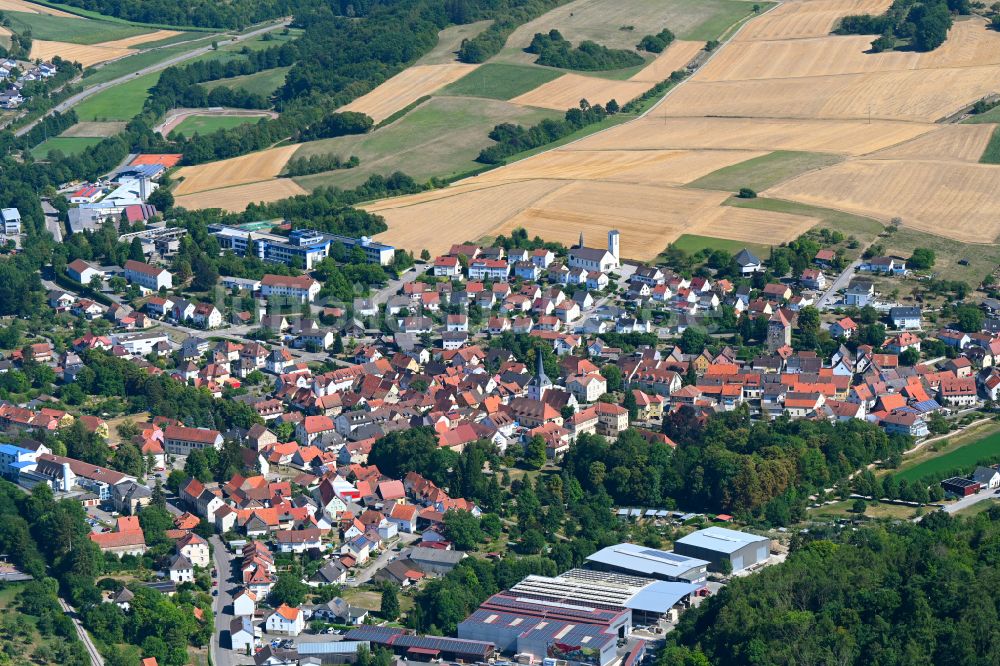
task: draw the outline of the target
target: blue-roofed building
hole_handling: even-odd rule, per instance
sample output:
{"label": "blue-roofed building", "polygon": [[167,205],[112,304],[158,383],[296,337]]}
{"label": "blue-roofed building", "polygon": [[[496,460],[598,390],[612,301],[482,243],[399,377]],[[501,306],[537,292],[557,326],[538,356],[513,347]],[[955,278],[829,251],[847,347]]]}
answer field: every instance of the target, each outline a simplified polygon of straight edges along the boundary
{"label": "blue-roofed building", "polygon": [[122,168],[116,175],[117,180],[121,181],[128,180],[138,180],[143,178],[154,179],[161,175],[166,170],[163,164],[140,164],[138,165],[130,165]]}
{"label": "blue-roofed building", "polygon": [[39,451],[25,448],[10,444],[0,444],[0,475],[9,480],[16,481],[22,470],[34,470],[37,463],[37,459]]}
{"label": "blue-roofed building", "polygon": [[633,626],[639,626],[653,624],[659,621],[668,610],[679,604],[687,604],[692,594],[703,587],[704,585],[684,582],[656,581],[641,589],[626,601],[626,607],[632,611],[632,618]]}
{"label": "blue-roofed building", "polygon": [[355,249],[359,250],[368,262],[383,265],[391,264],[394,257],[394,248],[366,237],[357,238],[325,233],[309,229],[295,229],[287,236],[267,232],[220,224],[209,225],[209,230],[217,239],[222,250],[232,252],[240,256],[253,255],[264,261],[289,265],[297,264],[310,271],[318,262],[336,252],[335,245],[343,245],[341,249],[349,253]]}
{"label": "blue-roofed building", "polygon": [[720,570],[724,561],[728,562],[733,572],[737,572],[768,559],[770,550],[770,539],[749,533],[713,526],[693,533],[675,541],[674,552],[691,557],[707,560],[713,570]]}
{"label": "blue-roofed building", "polygon": [[672,552],[649,548],[631,543],[621,543],[600,550],[587,557],[588,568],[602,571],[614,571],[635,576],[642,576],[665,581],[681,581],[691,583],[704,583],[707,573],[708,561],[701,559],[689,557]]}

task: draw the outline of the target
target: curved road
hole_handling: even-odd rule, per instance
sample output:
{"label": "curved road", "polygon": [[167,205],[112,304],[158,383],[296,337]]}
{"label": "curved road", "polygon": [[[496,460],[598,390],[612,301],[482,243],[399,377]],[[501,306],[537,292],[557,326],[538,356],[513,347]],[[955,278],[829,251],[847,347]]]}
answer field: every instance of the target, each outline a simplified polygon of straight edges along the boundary
{"label": "curved road", "polygon": [[[131,73],[86,89],[68,98],[55,106],[39,118],[15,131],[15,136],[20,136],[26,133],[43,118],[57,112],[62,113],[86,99],[98,93],[139,76],[159,71],[197,57],[214,50],[210,42],[208,45],[191,50],[155,64],[137,70]],[[226,43],[236,43],[251,39],[262,34],[287,26],[290,20],[286,18],[279,23],[273,23],[244,34],[225,39]]]}

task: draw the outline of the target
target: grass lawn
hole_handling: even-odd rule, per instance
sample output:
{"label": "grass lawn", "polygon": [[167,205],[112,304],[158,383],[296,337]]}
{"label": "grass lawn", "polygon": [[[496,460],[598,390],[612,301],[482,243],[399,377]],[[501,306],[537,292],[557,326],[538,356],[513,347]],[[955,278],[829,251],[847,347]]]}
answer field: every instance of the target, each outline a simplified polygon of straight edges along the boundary
{"label": "grass lawn", "polygon": [[365,608],[371,611],[378,611],[381,604],[381,593],[377,591],[358,588],[344,587],[341,593],[341,597],[350,604],[359,607]]}
{"label": "grass lawn", "polygon": [[777,151],[741,162],[718,170],[688,184],[688,187],[736,192],[744,186],[759,192],[798,175],[814,169],[830,166],[842,160],[840,156],[818,153],[790,151]]}
{"label": "grass lawn", "polygon": [[964,124],[975,124],[1000,123],[1000,106],[997,106],[984,113],[973,115],[961,122]]}
{"label": "grass lawn", "polygon": [[952,514],[954,516],[968,517],[977,515],[988,510],[993,506],[997,504],[997,500],[993,499],[982,501],[980,501],[957,511]]}
{"label": "grass lawn", "polygon": [[98,93],[80,103],[75,109],[79,119],[83,121],[129,120],[141,111],[150,89],[155,85],[161,72],[155,72],[141,76]]}
{"label": "grass lawn", "polygon": [[894,475],[897,480],[917,481],[926,477],[936,477],[950,471],[960,468],[966,471],[970,471],[978,464],[995,459],[1000,459],[1000,432],[993,432],[992,434],[976,439],[970,443],[958,443],[948,447],[947,449],[912,466],[906,467]]}
{"label": "grass lawn", "polygon": [[[106,82],[146,67],[151,66],[180,54],[196,49],[205,45],[205,41],[199,41],[152,50],[146,50],[124,58],[110,62],[98,68],[90,68],[86,70],[82,84],[86,87]],[[211,36],[206,36],[204,40],[209,41]]]}
{"label": "grass lawn", "polygon": [[[655,33],[667,26],[681,40],[706,41],[719,38],[734,24],[752,14],[754,2],[738,0],[576,0],[560,6],[518,28],[512,35],[498,58],[508,62],[524,62],[533,60],[535,56],[523,52],[535,33],[558,29],[566,39],[576,44],[583,40],[591,40],[613,49],[632,49],[645,35]],[[765,2],[758,2],[762,10],[770,5]]]}
{"label": "grass lawn", "polygon": [[211,81],[203,84],[206,89],[211,90],[218,87],[241,88],[249,92],[268,96],[284,84],[287,73],[292,67],[279,67],[258,72],[251,74]]}
{"label": "grass lawn", "polygon": [[287,34],[283,34],[283,30],[275,30],[265,34],[271,36],[265,40],[265,35],[261,35],[252,39],[239,42],[220,42],[220,50],[227,51],[235,51],[239,52],[246,48],[250,50],[261,50],[295,40],[304,32],[302,29],[296,29],[290,28]]}
{"label": "grass lawn", "polygon": [[293,157],[300,158],[318,154],[333,154],[346,158],[352,155],[359,156],[360,166],[347,170],[340,170],[296,178],[297,183],[309,190],[322,186],[354,187],[374,174],[387,175],[395,171],[406,173],[421,183],[433,176],[445,177],[461,174],[484,166],[474,161],[481,149],[491,143],[487,134],[496,124],[507,121],[529,125],[546,118],[561,117],[560,113],[545,110],[524,108],[501,101],[455,97],[435,97],[416,108],[397,121],[367,134],[327,139],[305,143]]}
{"label": "grass lawn", "polygon": [[440,94],[477,97],[504,100],[508,100],[534,89],[560,76],[564,73],[556,69],[499,63],[486,63],[443,89]]}
{"label": "grass lawn", "polygon": [[419,65],[432,64],[443,64],[457,61],[456,53],[464,40],[474,37],[487,28],[492,23],[490,19],[467,24],[450,26],[438,32],[438,40],[436,45],[433,49],[418,60],[415,64]]}
{"label": "grass lawn", "polygon": [[5,16],[9,18],[15,32],[31,31],[32,38],[47,41],[59,41],[80,44],[93,44],[130,37],[151,32],[148,28],[99,20],[82,19],[22,12],[4,12]]}
{"label": "grass lawn", "polygon": [[261,117],[235,116],[214,116],[208,115],[200,116],[196,115],[185,118],[171,133],[182,134],[189,138],[196,133],[201,134],[209,134],[221,129],[229,129],[244,124],[258,122]]}
{"label": "grass lawn", "polygon": [[783,200],[766,198],[742,199],[732,197],[724,203],[731,206],[801,215],[819,218],[821,222],[818,226],[839,230],[847,236],[853,236],[863,244],[868,242],[875,238],[883,229],[882,224],[873,219],[825,208]]}
{"label": "grass lawn", "polygon": [[208,35],[202,32],[192,32],[186,31],[172,36],[136,45],[135,48],[142,49],[146,49],[169,46],[189,41],[204,39],[215,35]]}
{"label": "grass lawn", "polygon": [[30,150],[32,155],[37,160],[45,159],[49,152],[55,150],[61,151],[65,155],[74,155],[81,152],[90,146],[95,145],[104,139],[97,137],[54,137],[49,139]]}
{"label": "grass lawn", "polygon": [[689,234],[683,234],[672,244],[678,248],[689,254],[693,254],[703,249],[720,250],[735,254],[745,247],[759,256],[765,256],[768,251],[768,245],[750,244],[740,241]]}
{"label": "grass lawn", "polygon": [[885,245],[887,254],[909,257],[915,247],[923,247],[935,250],[936,260],[933,270],[938,277],[949,280],[962,280],[975,287],[1000,264],[1000,246],[993,244],[970,244],[925,233],[902,226],[890,236],[879,241]]}
{"label": "grass lawn", "polygon": [[[916,513],[916,507],[883,503],[868,503],[864,516],[873,519],[898,519],[903,520],[913,518]],[[857,518],[859,514],[853,513],[853,500],[847,500],[825,505],[815,509],[810,509],[808,514],[811,519],[818,519]]]}
{"label": "grass lawn", "polygon": [[1000,164],[1000,127],[996,127],[994,132],[983,154],[980,159],[980,162],[986,164]]}

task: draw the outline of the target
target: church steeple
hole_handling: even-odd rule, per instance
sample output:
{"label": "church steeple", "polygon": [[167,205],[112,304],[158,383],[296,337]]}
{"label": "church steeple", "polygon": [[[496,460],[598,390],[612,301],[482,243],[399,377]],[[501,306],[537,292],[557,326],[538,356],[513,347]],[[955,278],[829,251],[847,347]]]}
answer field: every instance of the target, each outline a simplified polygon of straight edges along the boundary
{"label": "church steeple", "polygon": [[547,376],[544,369],[543,356],[540,350],[536,350],[536,369],[534,377],[528,382],[528,398],[541,401],[546,390],[550,389],[554,386],[551,381]]}
{"label": "church steeple", "polygon": [[584,235],[582,231],[581,230],[579,237],[579,239],[577,247],[579,248],[583,248],[584,246]]}

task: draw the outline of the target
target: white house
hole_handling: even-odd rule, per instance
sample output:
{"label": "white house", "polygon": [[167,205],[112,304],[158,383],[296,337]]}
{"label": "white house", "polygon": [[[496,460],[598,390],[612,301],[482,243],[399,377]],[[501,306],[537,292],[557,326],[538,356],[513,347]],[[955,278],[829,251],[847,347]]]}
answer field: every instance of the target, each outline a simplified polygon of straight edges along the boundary
{"label": "white house", "polygon": [[210,555],[208,543],[205,539],[192,532],[190,532],[176,542],[176,546],[178,553],[185,556],[195,567],[208,567],[210,564]]}
{"label": "white house", "polygon": [[287,298],[303,302],[313,302],[321,287],[319,282],[306,275],[294,277],[266,274],[261,281],[261,297],[268,298],[274,296]]}
{"label": "white house", "polygon": [[992,467],[981,467],[977,467],[973,475],[973,480],[979,482],[983,487],[991,489],[1000,488],[1000,471]]}
{"label": "white house", "polygon": [[104,271],[97,267],[81,259],[77,259],[68,264],[66,268],[67,274],[71,279],[84,285],[88,285],[95,275],[102,278],[104,277]]}
{"label": "white house", "polygon": [[279,608],[266,619],[266,631],[270,633],[293,636],[297,636],[305,629],[305,622],[304,615],[301,609],[290,607],[283,603]]}
{"label": "white house", "polygon": [[256,610],[256,606],[257,596],[252,592],[248,590],[243,590],[236,595],[233,599],[233,615],[239,617],[252,617]]}
{"label": "white house", "polygon": [[168,289],[172,288],[172,276],[170,272],[163,268],[155,267],[145,263],[133,260],[128,260],[125,264],[125,269],[124,276],[127,281],[153,291],[157,291],[162,288]]}
{"label": "white house", "polygon": [[588,374],[589,375],[573,376],[567,380],[566,387],[580,402],[592,403],[597,401],[603,394],[607,392],[607,384],[605,378],[598,373]]}
{"label": "white house", "polygon": [[251,653],[256,645],[254,631],[254,627],[250,619],[246,617],[234,617],[230,623],[230,647],[234,652],[242,654],[247,654]]}
{"label": "white house", "polygon": [[192,563],[183,554],[176,554],[170,561],[168,568],[169,579],[175,583],[194,582],[194,569]]}

